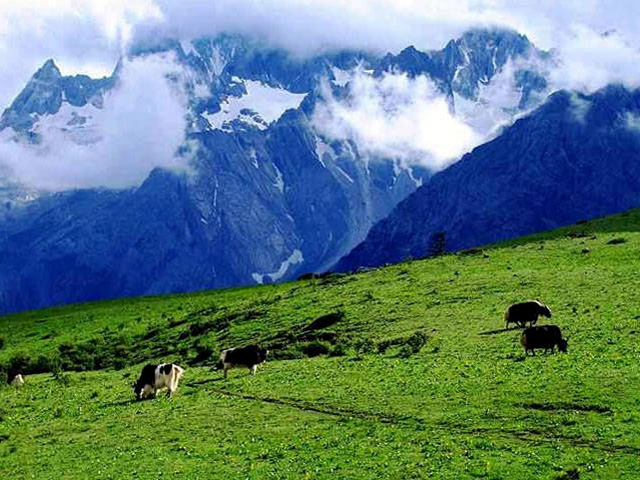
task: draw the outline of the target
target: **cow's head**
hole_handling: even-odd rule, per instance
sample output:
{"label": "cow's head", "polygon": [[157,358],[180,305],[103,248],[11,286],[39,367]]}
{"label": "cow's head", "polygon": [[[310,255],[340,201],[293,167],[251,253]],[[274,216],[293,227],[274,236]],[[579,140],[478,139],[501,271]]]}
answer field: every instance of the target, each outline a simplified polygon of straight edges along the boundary
{"label": "cow's head", "polygon": [[568,340],[568,338],[564,338],[566,339],[561,339],[558,344],[558,350],[565,353],[567,352]]}
{"label": "cow's head", "polygon": [[142,400],[143,388],[143,387],[140,382],[134,382],[132,385],[136,399],[138,401]]}
{"label": "cow's head", "polygon": [[551,310],[545,305],[538,301],[538,303],[540,307],[540,314],[545,317],[550,318],[552,317]]}
{"label": "cow's head", "polygon": [[258,357],[260,362],[264,362],[266,359],[269,352],[267,349],[260,347],[258,347]]}

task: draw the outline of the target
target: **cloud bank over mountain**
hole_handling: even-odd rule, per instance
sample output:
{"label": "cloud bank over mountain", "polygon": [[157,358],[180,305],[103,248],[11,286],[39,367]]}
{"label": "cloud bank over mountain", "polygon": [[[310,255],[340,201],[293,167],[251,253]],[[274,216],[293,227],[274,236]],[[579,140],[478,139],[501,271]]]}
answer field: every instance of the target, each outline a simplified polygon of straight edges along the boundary
{"label": "cloud bank over mountain", "polygon": [[[348,48],[379,52],[396,52],[412,44],[420,50],[442,48],[445,43],[471,27],[504,26],[526,34],[538,47],[555,50],[556,66],[549,73],[549,90],[572,89],[591,92],[613,82],[638,87],[637,66],[640,62],[640,33],[634,23],[640,12],[640,5],[633,1],[606,2],[599,0],[558,2],[550,0],[462,0],[457,2],[406,0],[391,2],[380,0],[339,1],[281,0],[266,2],[259,0],[186,0],[179,2],[167,0],[64,0],[53,3],[43,0],[35,0],[26,5],[9,2],[0,3],[0,54],[4,62],[0,78],[0,103],[6,107],[45,58],[55,58],[65,74],[83,72],[96,76],[108,75],[132,45],[151,44],[168,37],[186,40],[222,32],[249,35],[302,59],[322,51]],[[22,145],[5,141],[0,144],[0,161],[18,180],[35,188],[52,190],[101,186],[120,188],[139,184],[153,167],[185,166],[174,154],[185,138],[185,102],[165,78],[179,68],[173,61],[158,58],[125,60],[120,86],[106,100],[107,108],[100,112],[99,142],[80,145],[53,131],[44,132],[41,145]],[[335,139],[352,139],[368,155],[393,158],[439,170],[487,138],[487,133],[460,114],[454,115],[444,96],[436,91],[426,77],[409,78],[405,75],[387,74],[376,79],[361,71],[354,75],[346,98],[336,99],[328,89],[313,118],[318,130]]]}
{"label": "cloud bank over mountain", "polygon": [[334,139],[353,140],[361,150],[371,156],[398,159],[407,164],[420,164],[432,170],[439,170],[479,143],[483,138],[475,130],[452,113],[445,97],[427,77],[419,76],[413,79],[403,73],[386,73],[380,78],[376,78],[361,69],[356,71],[350,80],[347,99],[336,99],[327,84],[324,89],[325,101],[319,104],[314,113],[313,122],[320,132]]}
{"label": "cloud bank over mountain", "polygon": [[[53,3],[46,0],[33,0],[29,2],[0,2],[0,54],[5,64],[0,77],[0,103],[7,104],[44,59],[53,57],[59,60],[65,73],[80,71],[106,74],[132,41],[168,35],[190,38],[224,31],[256,35],[273,44],[302,55],[326,48],[358,48],[382,51],[397,51],[411,44],[420,49],[440,48],[450,39],[473,26],[507,26],[527,35],[539,48],[559,50],[572,79],[578,84],[586,80],[583,65],[585,49],[596,58],[601,71],[609,70],[610,76],[599,76],[599,84],[611,78],[626,79],[629,68],[637,60],[640,37],[636,24],[640,11],[640,4],[632,0],[611,2],[603,0],[572,1],[538,0],[461,0],[454,3],[443,0],[402,0],[395,2],[380,0],[357,0],[352,2],[299,0],[281,0],[266,2],[259,0],[185,0],[178,2],[167,0],[63,0]],[[597,39],[604,32],[615,30],[615,34],[604,40]]]}
{"label": "cloud bank over mountain", "polygon": [[43,116],[40,127],[41,142],[35,144],[10,140],[0,141],[0,163],[11,176],[22,183],[36,189],[54,191],[76,188],[102,187],[125,188],[140,184],[154,167],[162,167],[171,169],[186,168],[186,162],[177,155],[178,148],[184,141],[185,127],[186,99],[178,84],[171,83],[166,76],[179,73],[181,68],[170,55],[156,55],[122,61],[117,86],[106,94],[104,100],[105,108],[99,109],[88,103],[81,111],[86,114],[87,127],[82,137],[68,135],[66,125],[73,117],[60,112],[54,117]]}

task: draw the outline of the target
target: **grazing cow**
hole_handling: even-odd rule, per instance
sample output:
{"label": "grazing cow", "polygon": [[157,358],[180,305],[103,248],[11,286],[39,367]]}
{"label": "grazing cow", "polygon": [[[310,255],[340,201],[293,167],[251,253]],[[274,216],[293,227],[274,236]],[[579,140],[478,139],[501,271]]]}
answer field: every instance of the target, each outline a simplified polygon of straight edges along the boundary
{"label": "grazing cow", "polygon": [[24,382],[24,377],[20,374],[16,374],[18,375],[15,375],[11,382],[12,387],[13,386],[20,387],[24,385],[25,381]]}
{"label": "grazing cow", "polygon": [[269,351],[257,345],[250,345],[245,347],[226,349],[221,352],[220,359],[224,372],[224,378],[227,378],[227,371],[236,367],[245,367],[249,368],[251,376],[255,374],[258,366],[265,361]]}
{"label": "grazing cow", "polygon": [[154,398],[158,390],[165,388],[167,389],[167,397],[171,397],[173,393],[177,390],[179,381],[184,373],[184,369],[177,365],[170,363],[165,363],[157,365],[148,364],[143,368],[141,374],[137,381],[133,386],[137,401],[146,398]]}
{"label": "grazing cow", "polygon": [[559,326],[553,325],[545,325],[530,327],[525,329],[521,337],[521,343],[525,350],[526,355],[530,350],[535,356],[535,349],[544,349],[546,353],[549,349],[553,354],[557,345],[559,350],[566,353],[568,344],[568,338],[563,339]]}
{"label": "grazing cow", "polygon": [[550,318],[552,317],[550,309],[539,301],[535,300],[526,302],[518,303],[509,306],[504,315],[505,324],[505,328],[509,328],[509,323],[514,323],[520,327],[525,327],[528,322],[531,327],[536,323],[540,315]]}

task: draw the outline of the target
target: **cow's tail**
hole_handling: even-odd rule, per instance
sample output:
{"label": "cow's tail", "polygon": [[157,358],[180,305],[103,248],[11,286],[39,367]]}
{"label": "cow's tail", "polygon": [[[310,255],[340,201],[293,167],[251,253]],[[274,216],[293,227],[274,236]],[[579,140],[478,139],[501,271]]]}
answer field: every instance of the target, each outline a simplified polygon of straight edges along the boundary
{"label": "cow's tail", "polygon": [[505,312],[504,317],[505,325],[505,329],[507,329],[509,324],[510,313],[510,309],[508,308]]}

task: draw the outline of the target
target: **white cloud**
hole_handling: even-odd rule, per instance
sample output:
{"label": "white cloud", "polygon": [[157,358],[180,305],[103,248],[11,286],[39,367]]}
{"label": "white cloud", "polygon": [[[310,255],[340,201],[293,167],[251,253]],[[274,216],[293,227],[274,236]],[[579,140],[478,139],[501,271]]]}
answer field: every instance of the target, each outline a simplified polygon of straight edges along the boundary
{"label": "white cloud", "polygon": [[557,69],[551,71],[551,83],[557,89],[573,89],[588,92],[592,92],[610,83],[621,83],[633,88],[640,86],[640,72],[638,68],[640,61],[640,51],[637,46],[630,45],[622,35],[616,32],[605,35],[597,33],[590,29],[580,25],[573,25],[563,37],[558,48],[559,65]]}
{"label": "white cloud", "polygon": [[[549,65],[532,56],[526,59],[519,58],[514,60],[509,59],[499,72],[495,75],[488,84],[479,83],[477,101],[468,99],[456,93],[453,94],[456,117],[471,126],[485,141],[499,134],[503,127],[512,123],[514,119],[526,114],[527,111],[518,110],[523,93],[516,83],[516,72],[520,70],[532,70],[548,75]],[[549,94],[549,88],[539,92],[534,92],[530,95],[534,98],[532,105],[536,106]]]}
{"label": "white cloud", "polygon": [[43,138],[40,145],[27,145],[10,141],[0,142],[0,163],[19,181],[34,188],[54,191],[72,188],[98,187],[124,188],[140,184],[154,167],[183,168],[185,163],[176,156],[176,150],[184,141],[186,107],[178,87],[167,80],[166,75],[176,72],[179,68],[171,57],[156,55],[124,62],[118,86],[105,96],[105,106],[98,119],[99,142],[87,144],[78,144],[58,129],[49,129],[42,132]]}
{"label": "white cloud", "polygon": [[324,101],[317,106],[312,121],[320,133],[334,139],[350,139],[355,141],[361,151],[370,155],[388,158],[396,158],[408,163],[419,163],[434,170],[441,169],[478,144],[483,138],[468,125],[453,115],[445,98],[431,81],[422,76],[412,79],[404,74],[386,74],[377,79],[362,71],[357,71],[349,85],[349,91],[346,99],[336,99],[328,87],[324,88]]}
{"label": "white cloud", "polygon": [[[110,70],[125,47],[132,39],[160,35],[173,35],[186,39],[225,31],[256,35],[300,55],[327,48],[351,47],[384,51],[397,51],[411,44],[420,49],[442,48],[448,40],[475,26],[506,26],[528,35],[541,49],[557,48],[565,57],[566,70],[577,85],[588,83],[588,89],[609,78],[604,71],[620,72],[623,80],[628,78],[629,66],[637,56],[634,48],[640,45],[640,30],[636,24],[640,13],[640,2],[633,0],[568,0],[560,2],[556,0],[422,0],[355,0],[348,2],[340,0],[183,0],[31,0],[27,1],[0,0],[0,58],[4,59],[0,75],[0,105],[6,105],[19,91],[29,77],[46,58],[53,57],[65,72],[105,73]],[[599,72],[595,80],[587,81],[584,61],[592,56],[596,58]],[[600,33],[615,28],[620,36],[598,41]],[[633,48],[624,45],[619,38],[624,38]]]}

